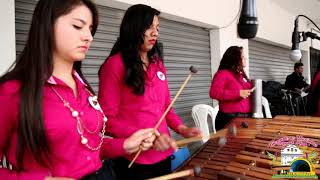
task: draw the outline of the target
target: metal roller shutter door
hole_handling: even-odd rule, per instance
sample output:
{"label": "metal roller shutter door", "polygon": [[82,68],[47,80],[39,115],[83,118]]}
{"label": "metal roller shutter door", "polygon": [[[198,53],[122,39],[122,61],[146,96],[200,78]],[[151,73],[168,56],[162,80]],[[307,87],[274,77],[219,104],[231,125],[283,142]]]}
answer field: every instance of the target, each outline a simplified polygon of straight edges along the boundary
{"label": "metal roller shutter door", "polygon": [[292,73],[294,64],[289,58],[290,50],[285,48],[253,40],[249,40],[249,70],[251,79],[261,79],[264,81],[269,81],[271,80],[281,82],[283,85],[285,82],[286,76]]}

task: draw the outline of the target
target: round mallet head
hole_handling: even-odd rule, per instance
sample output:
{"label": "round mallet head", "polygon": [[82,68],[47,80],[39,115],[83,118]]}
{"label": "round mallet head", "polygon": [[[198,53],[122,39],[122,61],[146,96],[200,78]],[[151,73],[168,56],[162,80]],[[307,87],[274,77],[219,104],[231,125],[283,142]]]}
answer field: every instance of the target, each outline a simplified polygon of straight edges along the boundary
{"label": "round mallet head", "polygon": [[245,128],[249,128],[247,127],[249,126],[247,122],[242,122],[241,125],[241,127]]}
{"label": "round mallet head", "polygon": [[201,167],[199,166],[195,166],[194,169],[194,175],[196,176],[200,176],[201,171]]}
{"label": "round mallet head", "polygon": [[189,70],[193,73],[197,73],[198,71],[196,67],[194,66],[190,66]]}

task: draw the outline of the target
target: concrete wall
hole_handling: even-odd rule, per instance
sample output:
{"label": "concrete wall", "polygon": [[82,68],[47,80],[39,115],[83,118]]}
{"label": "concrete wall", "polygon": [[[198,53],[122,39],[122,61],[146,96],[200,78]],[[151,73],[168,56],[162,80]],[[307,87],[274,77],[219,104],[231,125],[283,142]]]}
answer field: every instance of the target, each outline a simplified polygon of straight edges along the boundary
{"label": "concrete wall", "polygon": [[15,27],[14,4],[14,0],[4,0],[6,1],[1,1],[0,10],[0,22],[1,26],[0,35],[0,75],[4,73],[14,61],[15,59]]}

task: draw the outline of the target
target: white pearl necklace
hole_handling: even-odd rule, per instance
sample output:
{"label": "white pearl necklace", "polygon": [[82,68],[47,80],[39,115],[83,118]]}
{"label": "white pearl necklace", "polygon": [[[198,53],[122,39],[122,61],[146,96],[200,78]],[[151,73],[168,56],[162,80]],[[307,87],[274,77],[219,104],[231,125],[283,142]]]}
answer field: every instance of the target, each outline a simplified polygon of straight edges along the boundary
{"label": "white pearl necklace", "polygon": [[[97,101],[93,103],[95,103],[94,109],[101,112],[103,116],[103,127],[100,135],[101,137],[100,141],[97,147],[93,147],[89,145],[88,140],[84,135],[84,129],[82,123],[81,125],[81,120],[79,116],[79,112],[75,110],[71,107],[69,102],[67,102],[51,85],[51,88],[53,91],[59,98],[63,103],[65,107],[66,107],[70,110],[72,117],[74,117],[77,121],[77,131],[79,134],[81,138],[81,144],[85,145],[88,149],[95,151],[100,149],[102,145],[105,132],[106,123],[108,119],[107,118],[100,107],[100,106]],[[96,100],[97,98],[97,97],[93,95],[90,91],[86,89],[89,92],[90,96],[88,99],[91,105],[92,105],[92,102],[89,100],[93,99]],[[98,119],[99,121],[99,118]]]}

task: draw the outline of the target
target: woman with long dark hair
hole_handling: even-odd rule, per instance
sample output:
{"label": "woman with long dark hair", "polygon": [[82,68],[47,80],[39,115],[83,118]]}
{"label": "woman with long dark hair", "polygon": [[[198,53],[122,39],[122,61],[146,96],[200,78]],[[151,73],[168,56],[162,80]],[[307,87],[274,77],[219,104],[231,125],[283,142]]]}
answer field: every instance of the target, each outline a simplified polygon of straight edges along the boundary
{"label": "woman with long dark hair", "polygon": [[252,92],[252,85],[246,75],[244,71],[244,67],[246,66],[246,59],[243,52],[243,48],[238,46],[230,46],[226,51],[223,56],[221,61],[217,72],[214,76],[211,87],[210,92],[210,97],[219,101],[219,111],[216,118],[215,122],[215,126],[216,130],[220,130],[234,118],[237,117],[250,117],[251,115],[250,101],[249,97]]}
{"label": "woman with long dark hair", "polygon": [[[147,5],[138,4],[130,7],[126,12],[123,18],[120,28],[120,35],[105,63],[101,66],[99,76],[99,101],[109,120],[107,124],[107,129],[112,135],[118,138],[124,138],[129,136],[138,129],[147,128],[153,128],[171,102],[165,68],[157,42],[159,35],[159,11]],[[155,141],[153,149],[141,153],[131,168],[128,170],[128,165],[133,158],[132,154],[115,159],[115,170],[120,179],[145,179],[170,173],[170,156],[173,152],[173,141],[170,137],[168,126],[176,132],[185,137],[191,137],[199,135],[199,130],[195,128],[189,128],[183,125],[181,120],[176,114],[172,108],[158,130],[160,134]]]}
{"label": "woman with long dark hair", "polygon": [[141,130],[126,139],[104,139],[107,119],[99,105],[92,89],[84,77],[81,70],[81,62],[85,57],[97,28],[98,24],[98,13],[94,4],[89,0],[39,0],[35,8],[27,41],[22,53],[7,73],[0,77],[0,160],[4,155],[11,165],[13,169],[0,168],[0,179],[57,179],[61,177],[93,179],[113,179],[111,170],[108,166],[102,168],[101,158],[108,157],[116,157],[135,152],[140,148],[146,150],[152,146],[152,129]]}

